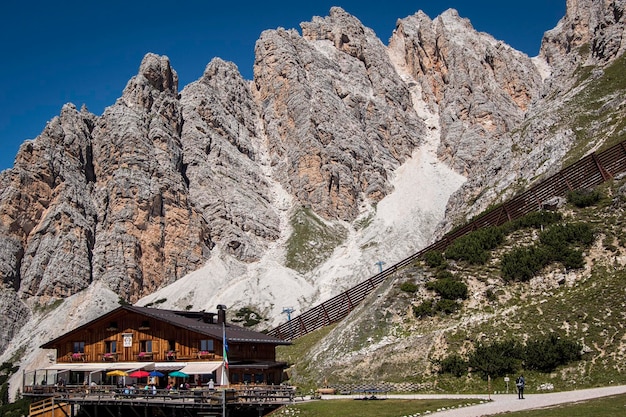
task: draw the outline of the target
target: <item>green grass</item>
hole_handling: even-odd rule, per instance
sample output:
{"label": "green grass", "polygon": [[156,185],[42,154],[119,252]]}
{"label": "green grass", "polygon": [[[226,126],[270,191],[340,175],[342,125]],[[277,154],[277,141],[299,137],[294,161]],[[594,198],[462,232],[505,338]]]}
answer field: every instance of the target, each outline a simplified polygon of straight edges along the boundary
{"label": "green grass", "polygon": [[287,242],[287,249],[285,266],[302,273],[309,272],[322,263],[331,255],[335,248],[343,242],[347,235],[346,229],[339,225],[329,224],[316,215],[311,209],[305,208],[300,208],[291,216],[291,223],[293,231]]}
{"label": "green grass", "polygon": [[[547,374],[527,370],[522,363],[520,371],[532,382],[527,389],[529,394],[538,393],[537,387],[548,382],[558,391],[612,385],[623,380],[626,369],[626,315],[626,271],[621,260],[626,250],[626,221],[623,215],[626,201],[616,199],[617,190],[626,183],[626,179],[607,182],[598,188],[603,197],[593,206],[582,208],[569,204],[563,209],[564,222],[584,222],[598,231],[596,242],[585,253],[588,268],[567,271],[558,263],[551,264],[537,273],[539,281],[530,283],[505,282],[500,275],[499,263],[503,254],[521,245],[531,245],[541,233],[535,228],[523,228],[515,232],[492,252],[490,261],[484,265],[471,265],[462,261],[449,261],[448,270],[468,284],[473,296],[454,314],[417,319],[411,312],[412,305],[417,305],[428,295],[423,286],[439,269],[426,267],[424,262],[403,269],[366,300],[373,307],[362,316],[352,316],[337,326],[351,328],[348,338],[344,333],[325,328],[295,341],[294,345],[279,349],[277,358],[295,365],[288,370],[291,382],[305,392],[318,387],[324,382],[332,386],[363,383],[416,384],[420,392],[429,393],[441,392],[473,394],[488,392],[487,382],[475,372],[458,378],[452,375],[437,373],[437,361],[453,351],[465,357],[477,342],[488,343],[512,338],[523,341],[555,332],[584,345],[582,359]],[[346,362],[338,366],[326,366],[327,358],[337,359],[326,351],[360,352],[369,345],[374,345],[386,338],[394,339],[394,345],[407,345],[401,351],[383,347],[368,353],[369,368],[365,376],[358,362],[346,355]],[[492,378],[491,390],[501,392],[506,389],[503,378]],[[401,291],[403,282],[416,282],[421,290],[414,293]],[[320,349],[321,342],[333,349]]]}
{"label": "green grass", "polygon": [[276,346],[276,356],[278,361],[284,361],[288,363],[291,363],[304,357],[308,352],[310,348],[327,336],[330,331],[336,327],[336,323],[316,330],[292,341],[292,345],[284,346]]}
{"label": "green grass", "polygon": [[317,388],[312,375],[308,372],[311,368],[309,350],[327,336],[336,326],[336,323],[316,330],[292,341],[292,345],[276,347],[276,360],[285,362],[290,365],[297,363],[295,370],[290,370],[290,380],[298,386],[298,391],[305,393]]}
{"label": "green grass", "polygon": [[337,416],[346,417],[400,417],[410,415],[423,414],[430,410],[431,413],[443,408],[453,408],[463,407],[469,404],[478,404],[481,400],[460,400],[456,399],[434,400],[398,400],[394,399],[378,400],[368,400],[342,399],[340,400],[328,400],[316,401],[293,405],[288,406],[272,414],[272,417],[282,416],[319,417]]}
{"label": "green grass", "polygon": [[587,417],[591,416],[614,417],[623,417],[626,413],[626,395],[618,395],[585,401],[577,403],[560,405],[543,409],[519,412],[507,413],[507,417]]}

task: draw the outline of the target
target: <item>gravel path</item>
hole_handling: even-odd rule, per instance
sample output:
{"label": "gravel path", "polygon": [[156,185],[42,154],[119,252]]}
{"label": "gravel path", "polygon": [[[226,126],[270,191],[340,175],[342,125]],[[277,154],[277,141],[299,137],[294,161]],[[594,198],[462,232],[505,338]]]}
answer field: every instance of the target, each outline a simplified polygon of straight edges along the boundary
{"label": "gravel path", "polygon": [[[438,417],[480,417],[509,412],[533,409],[580,401],[607,396],[626,393],[626,385],[616,386],[541,394],[526,393],[523,400],[518,399],[516,393],[510,394],[482,395],[424,394],[390,395],[386,398],[422,399],[452,398],[483,399],[485,403],[457,409],[434,412],[429,414]],[[322,395],[323,399],[347,398],[342,395]]]}

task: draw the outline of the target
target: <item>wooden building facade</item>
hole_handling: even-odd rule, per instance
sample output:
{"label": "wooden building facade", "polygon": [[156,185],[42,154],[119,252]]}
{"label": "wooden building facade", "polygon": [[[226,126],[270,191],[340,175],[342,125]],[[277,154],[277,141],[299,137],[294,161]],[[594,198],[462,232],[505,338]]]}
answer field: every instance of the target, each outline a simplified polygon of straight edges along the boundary
{"label": "wooden building facade", "polygon": [[[225,322],[225,311],[221,305],[216,313],[164,310],[124,305],[45,344],[40,348],[56,350],[56,364],[49,369],[75,371],[72,379],[81,379],[76,372],[88,368],[90,376],[99,370],[104,371],[114,369],[142,369],[160,371],[181,371],[196,376],[192,381],[205,381],[209,375],[214,375],[218,367],[226,365],[228,382],[235,383],[279,384],[283,379],[283,374],[286,363],[276,362],[275,347],[290,343],[274,337]],[[226,362],[223,354],[225,340],[228,350]],[[93,381],[74,380],[69,383],[85,383]]]}

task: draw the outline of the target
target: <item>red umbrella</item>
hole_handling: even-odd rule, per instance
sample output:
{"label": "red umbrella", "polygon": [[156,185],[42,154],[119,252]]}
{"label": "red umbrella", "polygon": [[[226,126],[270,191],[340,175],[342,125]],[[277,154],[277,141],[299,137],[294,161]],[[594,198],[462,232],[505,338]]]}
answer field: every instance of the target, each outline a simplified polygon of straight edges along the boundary
{"label": "red umbrella", "polygon": [[146,377],[150,376],[150,373],[146,371],[142,370],[139,370],[132,372],[128,375],[129,377],[140,378]]}

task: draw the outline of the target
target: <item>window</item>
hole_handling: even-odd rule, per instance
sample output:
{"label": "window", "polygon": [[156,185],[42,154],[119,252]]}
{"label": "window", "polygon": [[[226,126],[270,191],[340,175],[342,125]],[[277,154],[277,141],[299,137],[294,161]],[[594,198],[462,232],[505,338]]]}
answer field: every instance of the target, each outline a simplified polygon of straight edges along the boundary
{"label": "window", "polygon": [[140,327],[139,325],[139,330],[145,330],[150,329],[150,325],[148,320],[144,320],[143,322],[142,320]]}
{"label": "window", "polygon": [[202,352],[209,352],[213,353],[214,351],[214,340],[212,339],[207,339],[203,340],[200,340],[200,344],[199,349]]}
{"label": "window", "polygon": [[174,351],[176,350],[176,341],[174,340],[169,340],[168,343],[168,350],[173,352]]}
{"label": "window", "polygon": [[152,340],[145,340],[140,342],[141,352],[152,353]]}
{"label": "window", "polygon": [[116,353],[117,351],[116,345],[116,341],[105,341],[105,353]]}
{"label": "window", "polygon": [[85,351],[85,342],[83,341],[75,341],[77,342],[73,342],[73,353],[84,353]]}
{"label": "window", "polygon": [[117,331],[118,329],[118,325],[116,321],[111,321],[106,329],[106,330],[111,331]]}

